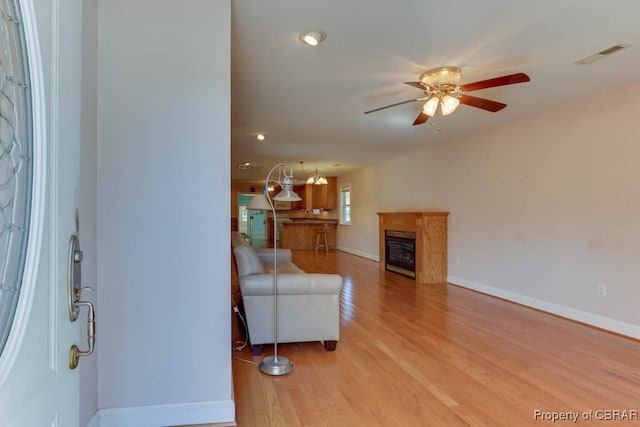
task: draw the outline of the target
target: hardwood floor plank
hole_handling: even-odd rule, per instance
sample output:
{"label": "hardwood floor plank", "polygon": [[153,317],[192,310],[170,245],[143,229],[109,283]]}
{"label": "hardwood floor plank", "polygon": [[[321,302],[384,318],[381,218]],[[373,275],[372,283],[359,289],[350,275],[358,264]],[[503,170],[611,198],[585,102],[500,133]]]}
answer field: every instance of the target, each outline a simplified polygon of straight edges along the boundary
{"label": "hardwood floor plank", "polygon": [[[259,372],[256,365],[263,357],[253,357],[248,348],[234,353],[233,366],[237,424],[242,427],[265,426],[394,426],[538,426],[546,423],[534,418],[534,411],[580,412],[605,409],[640,411],[640,342],[452,285],[417,285],[412,279],[379,270],[377,262],[340,252],[294,251],[294,262],[307,272],[340,273],[344,281],[340,304],[341,336],[335,351],[327,353],[321,343],[287,343],[278,345],[279,352],[295,362],[294,372],[281,377],[270,377]],[[244,340],[243,324],[234,320],[233,341]],[[640,425],[637,417],[628,421],[616,421],[614,425]],[[232,294],[237,301],[240,297],[233,274]],[[266,345],[264,357],[273,353],[273,346]]]}

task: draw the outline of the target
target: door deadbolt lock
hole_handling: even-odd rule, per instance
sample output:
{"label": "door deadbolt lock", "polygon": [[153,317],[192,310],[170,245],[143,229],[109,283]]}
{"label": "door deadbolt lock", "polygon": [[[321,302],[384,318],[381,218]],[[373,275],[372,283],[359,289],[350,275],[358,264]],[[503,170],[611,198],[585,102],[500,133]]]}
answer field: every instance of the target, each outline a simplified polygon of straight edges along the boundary
{"label": "door deadbolt lock", "polygon": [[74,250],[73,259],[74,263],[81,263],[83,259],[83,252],[80,250],[76,250],[75,252]]}
{"label": "door deadbolt lock", "polygon": [[77,303],[79,302],[82,290],[81,283],[81,263],[83,259],[83,253],[79,247],[79,240],[76,235],[72,235],[69,242],[69,247],[67,273],[67,292],[69,316],[70,320],[73,322],[77,320],[79,307]]}

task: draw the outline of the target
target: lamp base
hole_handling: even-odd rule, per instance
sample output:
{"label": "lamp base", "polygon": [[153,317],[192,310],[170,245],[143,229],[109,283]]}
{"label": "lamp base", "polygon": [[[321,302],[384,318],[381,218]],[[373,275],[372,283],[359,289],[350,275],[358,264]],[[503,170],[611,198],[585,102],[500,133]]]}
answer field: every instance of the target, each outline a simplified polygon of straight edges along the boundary
{"label": "lamp base", "polygon": [[284,356],[276,355],[272,356],[268,356],[263,359],[259,365],[259,370],[264,373],[270,375],[284,375],[292,371],[294,367],[294,363]]}

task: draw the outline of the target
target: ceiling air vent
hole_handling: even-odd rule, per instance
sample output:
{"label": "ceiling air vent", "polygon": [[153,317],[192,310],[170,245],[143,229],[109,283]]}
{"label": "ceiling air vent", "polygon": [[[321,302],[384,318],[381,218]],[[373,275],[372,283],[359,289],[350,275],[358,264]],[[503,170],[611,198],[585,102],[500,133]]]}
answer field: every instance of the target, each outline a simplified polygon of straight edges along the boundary
{"label": "ceiling air vent", "polygon": [[610,55],[621,50],[629,47],[629,45],[621,44],[617,44],[600,51],[590,55],[583,58],[575,62],[575,64],[585,65],[590,64],[596,61],[604,58],[605,56]]}
{"label": "ceiling air vent", "polygon": [[249,162],[244,162],[239,164],[238,165],[238,169],[242,170],[257,169],[265,169],[266,167],[266,165],[257,164],[253,164]]}

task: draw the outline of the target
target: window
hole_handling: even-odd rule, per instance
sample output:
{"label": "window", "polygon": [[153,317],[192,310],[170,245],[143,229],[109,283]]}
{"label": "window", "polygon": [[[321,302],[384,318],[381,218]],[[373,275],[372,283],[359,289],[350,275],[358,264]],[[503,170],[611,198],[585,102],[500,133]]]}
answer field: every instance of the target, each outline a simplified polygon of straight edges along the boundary
{"label": "window", "polygon": [[[34,114],[31,76],[28,61],[32,48],[25,37],[25,26],[17,20],[30,14],[21,12],[20,1],[2,1],[0,5],[0,33],[2,37],[0,55],[0,202],[0,355],[7,346],[7,352],[16,354],[19,339],[13,339],[13,345],[8,344],[13,323],[27,311],[28,304],[20,304],[22,308],[19,312],[19,300],[26,299],[24,288],[28,287],[29,268],[27,259],[31,259],[30,268],[37,272],[37,266],[33,261],[35,242],[41,238],[35,238],[38,227],[32,232],[32,208],[37,219],[37,209],[32,207],[32,200],[43,202],[38,187],[45,184],[44,180],[39,184],[34,165],[40,164],[40,156],[46,161],[35,143],[39,125],[33,119]],[[14,337],[19,335],[18,330],[23,328],[13,325]],[[4,362],[1,377],[7,372]]]}
{"label": "window", "polygon": [[350,208],[351,208],[350,197],[351,190],[350,189],[350,184],[346,184],[341,186],[340,199],[340,224],[345,225],[351,225]]}

